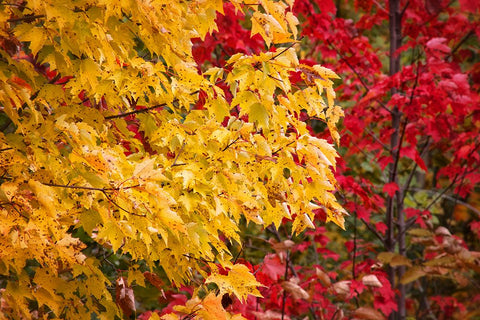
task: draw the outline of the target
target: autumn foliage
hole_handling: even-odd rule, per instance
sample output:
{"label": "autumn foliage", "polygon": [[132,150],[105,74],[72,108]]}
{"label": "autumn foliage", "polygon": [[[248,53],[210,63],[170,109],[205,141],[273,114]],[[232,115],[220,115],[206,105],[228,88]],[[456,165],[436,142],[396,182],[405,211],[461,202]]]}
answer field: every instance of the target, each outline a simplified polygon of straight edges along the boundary
{"label": "autumn foliage", "polygon": [[480,60],[478,54],[480,31],[480,6],[474,1],[412,0],[298,1],[118,1],[0,1],[0,319],[109,319],[122,318],[155,319],[478,319],[480,271],[480,140]]}
{"label": "autumn foliage", "polygon": [[[333,173],[337,154],[330,141],[312,136],[300,115],[305,112],[327,124],[336,143],[340,137],[334,126],[343,113],[334,103],[333,79],[339,78],[333,71],[322,66],[301,64],[292,45],[296,41],[298,21],[291,10],[293,4],[266,0],[260,5],[236,0],[226,8],[249,15],[256,51],[230,49],[229,56],[216,65],[202,66],[194,61],[192,39],[204,39],[218,28],[214,21],[218,12],[224,13],[223,1],[122,1],[16,1],[1,4],[0,97],[2,128],[0,136],[0,232],[1,318],[112,318],[135,316],[141,299],[135,299],[135,287],[145,287],[149,283],[160,289],[162,281],[171,288],[194,283],[195,291],[188,302],[165,315],[164,319],[179,319],[185,315],[220,319],[231,316],[224,309],[224,299],[244,300],[261,295],[252,269],[239,262],[235,256],[242,246],[241,227],[247,224],[278,228],[284,219],[292,221],[291,231],[296,234],[313,227],[314,209],[323,207],[329,219],[343,228],[345,212],[333,194],[337,184]],[[305,86],[294,86],[290,79],[293,72],[305,78]]]}

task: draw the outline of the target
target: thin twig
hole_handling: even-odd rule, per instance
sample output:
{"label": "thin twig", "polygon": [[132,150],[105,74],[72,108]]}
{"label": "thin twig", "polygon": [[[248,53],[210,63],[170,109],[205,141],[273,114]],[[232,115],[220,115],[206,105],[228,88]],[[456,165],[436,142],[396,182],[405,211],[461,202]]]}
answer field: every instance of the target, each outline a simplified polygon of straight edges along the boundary
{"label": "thin twig", "polygon": [[[143,109],[140,109],[128,112],[110,116],[106,116],[105,119],[108,120],[126,117],[131,115],[149,112],[149,111],[163,107],[167,106],[169,104],[167,103],[164,103]],[[178,100],[178,99],[174,99],[173,102],[179,101]]]}
{"label": "thin twig", "polygon": [[[328,40],[327,39],[327,44],[329,44],[336,52],[340,57],[340,59],[346,63],[348,67],[352,70],[357,77],[364,88],[366,92],[370,91],[370,87],[366,84],[364,80],[358,72],[349,61],[345,59],[341,52],[337,49],[335,45]],[[386,107],[386,106],[383,102],[378,99],[376,99],[376,100],[384,110],[385,110],[391,114],[393,113],[393,111]]]}
{"label": "thin twig", "polygon": [[112,198],[108,193],[108,192],[114,191],[118,191],[137,187],[140,185],[129,186],[125,187],[111,188],[101,188],[82,186],[61,185],[57,184],[49,183],[43,183],[44,185],[52,187],[55,187],[71,189],[88,190],[102,192],[109,202],[110,202],[121,210],[129,214],[136,216],[142,217],[146,217],[146,215],[142,215],[132,212],[129,211],[125,209],[115,202]]}
{"label": "thin twig", "polygon": [[174,160],[173,164],[171,166],[173,167],[178,165],[176,163],[180,155],[184,149],[185,145],[186,145],[186,141],[184,141]]}
{"label": "thin twig", "polygon": [[466,171],[461,175],[460,176],[457,174],[452,182],[438,194],[438,196],[434,198],[431,202],[424,210],[425,211],[429,210],[431,206],[433,206],[437,200],[443,196],[456,182],[463,179],[468,174],[476,171],[480,166],[480,164],[468,171]]}
{"label": "thin twig", "polygon": [[[276,59],[276,58],[284,53],[291,48],[297,43],[295,42],[293,42],[293,43],[289,45],[289,46],[285,48],[280,52],[271,58],[270,60],[272,60]],[[298,41],[300,41],[304,38],[303,37],[302,35]]]}
{"label": "thin twig", "polygon": [[379,139],[372,131],[367,128],[365,128],[365,130],[368,134],[370,136],[378,143],[387,151],[391,154],[392,152],[392,150],[380,140]]}
{"label": "thin twig", "polygon": [[88,190],[104,192],[114,191],[118,191],[138,187],[141,185],[136,185],[124,187],[119,187],[113,188],[115,187],[105,188],[90,187],[84,186],[63,185],[58,184],[48,183],[41,183],[44,185],[52,187],[66,188],[73,189]]}
{"label": "thin twig", "polygon": [[[167,106],[169,105],[166,101],[165,103],[163,103],[146,108],[132,111],[115,115],[107,116],[104,118],[107,120],[115,119],[119,118],[123,118],[131,115],[149,112],[149,111]],[[194,95],[200,92],[200,90],[193,91],[195,92],[190,93],[190,95]],[[178,98],[174,99],[173,99],[172,103],[178,102],[180,100]]]}
{"label": "thin twig", "polygon": [[284,146],[282,147],[281,147],[273,152],[272,151],[272,156],[276,154],[285,148],[289,146],[294,143],[296,142],[294,141],[292,141],[290,142]]}
{"label": "thin twig", "polygon": [[383,243],[381,244],[385,244],[385,239],[379,234],[377,230],[371,226],[372,225],[365,220],[366,219],[361,218],[360,220],[364,223],[369,230]]}
{"label": "thin twig", "polygon": [[222,152],[225,151],[231,146],[238,141],[240,137],[237,137],[237,138],[228,144],[222,151]]}
{"label": "thin twig", "polygon": [[460,47],[463,43],[467,41],[469,37],[473,35],[475,33],[474,30],[470,30],[459,42],[455,47],[451,49],[450,53],[444,58],[447,59],[455,53]]}
{"label": "thin twig", "polygon": [[16,18],[7,19],[7,22],[11,23],[14,22],[26,21],[30,20],[34,20],[38,18],[42,18],[46,16],[42,15],[34,15],[28,16],[27,14],[27,16]]}
{"label": "thin twig", "polygon": [[[284,281],[288,281],[289,262],[290,258],[290,254],[289,250],[287,250],[286,255],[286,264],[285,268]],[[285,315],[286,301],[287,296],[287,292],[284,288],[282,300],[282,315],[281,319],[284,320]]]}
{"label": "thin twig", "polygon": [[395,152],[395,159],[392,171],[393,172],[391,182],[395,182],[398,171],[398,165],[400,158],[400,154],[403,143],[403,139],[405,134],[408,118],[405,118],[403,124],[402,130],[397,144],[392,151],[393,152]]}
{"label": "thin twig", "polygon": [[[442,194],[441,197],[455,202],[466,207],[475,213],[480,217],[480,210],[476,208],[468,203],[457,198],[446,194]],[[408,190],[417,191],[424,191],[424,192],[437,194],[438,192],[434,190],[430,190],[417,188],[411,188]]]}
{"label": "thin twig", "polygon": [[243,244],[240,248],[240,249],[235,258],[233,261],[233,264],[235,264],[243,251]]}
{"label": "thin twig", "polygon": [[[353,248],[352,267],[352,279],[355,280],[356,280],[356,272],[355,268],[356,266],[356,262],[357,242],[357,224],[358,216],[356,212],[354,214],[354,225],[353,242],[354,246]],[[356,198],[354,201],[356,202]]]}
{"label": "thin twig", "polygon": [[182,256],[192,259],[203,262],[204,263],[215,263],[215,261],[214,260],[210,260],[203,258],[199,258],[191,256],[188,254],[182,254]]}
{"label": "thin twig", "polygon": [[410,1],[407,1],[407,2],[402,10],[401,9],[400,17],[404,17],[403,16],[406,10],[410,4]]}
{"label": "thin twig", "polygon": [[417,71],[416,73],[414,85],[413,85],[410,97],[409,105],[412,105],[414,94],[415,91],[418,85],[419,73],[420,75],[419,69],[419,65],[417,61]]}
{"label": "thin twig", "polygon": [[[425,291],[420,281],[417,279],[415,283],[416,283],[421,294],[423,304],[424,304],[431,319],[437,319],[435,315],[432,311],[426,293],[425,295]],[[420,310],[421,305],[420,305],[418,310],[417,311],[417,316],[419,316],[419,314],[418,314],[421,309]]]}
{"label": "thin twig", "polygon": [[146,215],[142,215],[131,212],[127,210],[122,207],[111,198],[106,191],[102,191],[102,192],[109,201],[110,202],[118,208],[123,211],[131,215],[142,217],[146,217]]}
{"label": "thin twig", "polygon": [[[418,166],[417,162],[415,160],[415,164],[414,167],[410,173],[405,184],[402,188],[402,203],[405,199],[406,195],[406,191],[408,190],[414,175]],[[420,156],[421,158],[423,154],[427,148],[430,143],[430,137],[428,137],[422,148],[420,152]]]}
{"label": "thin twig", "polygon": [[[354,218],[354,232],[353,237],[354,235],[353,241],[353,245],[354,245],[353,249],[352,264],[352,280],[356,280],[357,277],[356,272],[356,265],[357,245],[357,223],[358,217],[356,212],[355,211]],[[356,294],[354,298],[357,309],[358,307],[359,309],[360,305],[358,298],[359,293],[357,289],[355,289]],[[356,202],[356,198],[354,201]]]}
{"label": "thin twig", "polygon": [[[445,197],[445,193],[459,180],[461,180],[468,174],[474,172],[480,168],[480,164],[470,170],[465,172],[460,176],[457,174],[452,182],[440,192],[437,192],[438,196],[433,199],[428,206],[427,205],[423,211],[426,211],[430,209],[430,207],[434,205],[440,198]],[[406,226],[403,233],[404,233],[414,225],[416,220],[416,216],[411,218],[406,221]]]}

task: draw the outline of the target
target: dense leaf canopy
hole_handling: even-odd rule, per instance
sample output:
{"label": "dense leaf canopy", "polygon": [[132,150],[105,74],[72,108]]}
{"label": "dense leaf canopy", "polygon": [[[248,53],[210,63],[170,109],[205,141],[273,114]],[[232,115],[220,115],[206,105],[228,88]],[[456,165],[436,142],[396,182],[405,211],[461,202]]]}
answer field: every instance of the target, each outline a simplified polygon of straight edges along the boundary
{"label": "dense leaf canopy", "polygon": [[[113,279],[104,272],[109,266],[106,256],[117,254],[128,261],[126,278],[117,278],[117,301],[127,315],[128,285],[144,285],[144,271],[158,268],[177,286],[200,275],[217,284],[221,294],[232,293],[244,300],[248,294],[260,295],[256,288],[259,284],[244,265],[236,265],[229,248],[230,243],[241,244],[238,225],[244,221],[266,226],[279,226],[283,219],[293,219],[293,231],[298,233],[312,225],[313,209],[324,208],[328,219],[343,227],[344,212],[333,195],[336,182],[331,170],[335,165],[336,152],[329,142],[312,136],[300,116],[302,110],[327,125],[335,142],[340,138],[334,127],[343,112],[334,103],[333,79],[338,77],[327,68],[300,64],[294,48],[298,21],[291,12],[291,3],[262,0],[254,4],[249,1],[231,1],[236,9],[250,17],[252,34],[259,34],[265,42],[265,50],[256,54],[235,53],[220,67],[199,66],[192,57],[192,39],[204,37],[216,29],[214,18],[224,10],[222,1],[99,1],[32,0],[0,3],[0,230],[1,317],[30,318],[34,309],[37,316],[90,319],[92,313],[103,319],[111,319],[120,313],[110,289]],[[220,299],[213,293],[204,299],[205,308],[219,307]],[[292,86],[291,74],[301,74],[304,86]],[[231,271],[219,274],[217,265]]]}

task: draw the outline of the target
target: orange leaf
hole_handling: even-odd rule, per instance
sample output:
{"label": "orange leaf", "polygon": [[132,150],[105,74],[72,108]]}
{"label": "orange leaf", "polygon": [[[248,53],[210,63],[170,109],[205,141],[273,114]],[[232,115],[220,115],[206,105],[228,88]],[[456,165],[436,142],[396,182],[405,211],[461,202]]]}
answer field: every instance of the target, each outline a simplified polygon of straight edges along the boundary
{"label": "orange leaf", "polygon": [[164,285],[162,280],[159,278],[157,274],[150,272],[147,271],[143,273],[144,277],[154,286],[159,290],[162,290]]}
{"label": "orange leaf", "polygon": [[223,296],[217,296],[213,293],[209,293],[202,302],[203,310],[199,310],[199,315],[204,317],[204,319],[210,319],[227,320],[227,313],[223,307],[221,301]]}

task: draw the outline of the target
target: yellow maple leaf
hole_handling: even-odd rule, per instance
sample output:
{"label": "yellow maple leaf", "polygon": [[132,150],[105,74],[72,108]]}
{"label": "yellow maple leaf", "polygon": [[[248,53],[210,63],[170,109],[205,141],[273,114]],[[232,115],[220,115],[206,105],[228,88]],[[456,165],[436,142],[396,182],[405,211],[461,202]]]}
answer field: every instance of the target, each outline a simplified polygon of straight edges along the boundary
{"label": "yellow maple leaf", "polygon": [[215,272],[206,279],[205,283],[215,283],[218,287],[222,296],[225,293],[231,294],[232,293],[236,295],[240,300],[245,301],[248,295],[254,295],[252,296],[262,297],[262,296],[256,287],[263,286],[263,285],[257,281],[253,274],[249,271],[248,267],[242,264],[235,264],[228,273],[227,275],[222,275]]}

